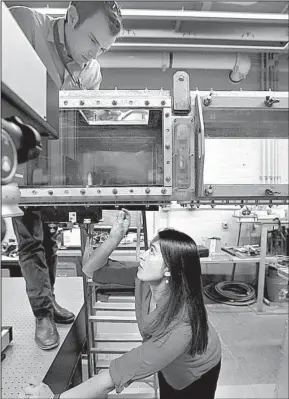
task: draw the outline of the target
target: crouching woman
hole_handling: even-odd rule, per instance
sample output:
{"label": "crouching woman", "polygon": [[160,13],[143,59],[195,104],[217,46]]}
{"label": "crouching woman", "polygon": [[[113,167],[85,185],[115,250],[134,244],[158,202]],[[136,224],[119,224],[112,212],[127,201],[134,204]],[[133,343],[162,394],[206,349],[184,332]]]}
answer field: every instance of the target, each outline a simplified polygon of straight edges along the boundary
{"label": "crouching woman", "polygon": [[108,259],[127,232],[130,222],[129,211],[122,210],[111,230],[109,238],[91,254],[83,269],[86,275],[98,282],[104,278],[111,283],[118,283],[125,280],[127,285],[135,280],[135,304],[136,318],[143,342],[140,346],[111,361],[109,369],[104,371],[81,384],[61,394],[59,398],[95,398],[100,397],[115,389],[119,393],[133,382],[158,372],[160,399],[214,399],[221,363],[221,345],[218,335],[208,320],[203,298],[200,261],[196,244],[187,234],[171,229],[161,230],[152,241],[149,249],[141,255],[139,266],[129,268],[119,262]]}

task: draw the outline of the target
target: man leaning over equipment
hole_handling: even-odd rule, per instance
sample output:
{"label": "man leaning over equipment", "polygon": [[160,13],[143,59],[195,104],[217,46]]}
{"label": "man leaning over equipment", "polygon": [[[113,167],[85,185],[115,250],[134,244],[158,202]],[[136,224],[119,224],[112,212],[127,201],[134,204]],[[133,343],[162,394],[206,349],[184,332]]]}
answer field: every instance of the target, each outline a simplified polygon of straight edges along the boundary
{"label": "man leaning over equipment", "polygon": [[[9,9],[45,66],[52,79],[60,90],[79,90],[83,89],[94,90],[99,89],[102,78],[100,68],[97,57],[108,50],[114,42],[122,27],[121,13],[116,2],[112,1],[72,1],[69,6],[65,17],[55,19],[26,7],[15,6]],[[57,245],[56,241],[57,229],[52,229],[44,222],[46,207],[28,208],[24,210],[23,216],[13,218],[13,225],[19,248],[19,261],[22,273],[26,283],[26,289],[32,310],[36,318],[35,342],[43,350],[51,349],[59,345],[59,335],[55,323],[68,324],[74,321],[74,314],[60,306],[55,300],[54,291],[57,263]]]}

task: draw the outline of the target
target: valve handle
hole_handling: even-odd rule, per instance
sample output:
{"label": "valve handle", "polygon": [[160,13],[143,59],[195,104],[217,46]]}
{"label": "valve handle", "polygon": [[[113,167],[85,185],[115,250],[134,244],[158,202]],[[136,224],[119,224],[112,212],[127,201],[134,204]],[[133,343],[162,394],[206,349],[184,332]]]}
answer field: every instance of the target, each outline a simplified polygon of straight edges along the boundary
{"label": "valve handle", "polygon": [[24,123],[18,116],[13,116],[6,119],[6,121],[10,122],[9,127],[6,123],[4,126],[8,128],[8,132],[11,134],[17,148],[17,152],[18,162],[20,164],[27,162],[27,161],[38,157],[42,149],[41,137],[39,133],[36,129],[29,125]]}

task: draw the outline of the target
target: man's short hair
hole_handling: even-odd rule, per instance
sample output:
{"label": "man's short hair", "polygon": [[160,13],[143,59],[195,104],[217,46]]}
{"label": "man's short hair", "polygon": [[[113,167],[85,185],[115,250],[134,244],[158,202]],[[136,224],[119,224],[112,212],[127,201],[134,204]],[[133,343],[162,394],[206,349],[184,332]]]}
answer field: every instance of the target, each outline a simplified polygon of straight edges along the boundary
{"label": "man's short hair", "polygon": [[109,24],[109,28],[112,35],[114,36],[118,35],[122,28],[122,17],[120,9],[116,1],[71,1],[69,5],[73,5],[76,9],[78,14],[79,19],[77,23],[76,27],[81,24],[87,19],[99,11],[103,11],[106,17]]}

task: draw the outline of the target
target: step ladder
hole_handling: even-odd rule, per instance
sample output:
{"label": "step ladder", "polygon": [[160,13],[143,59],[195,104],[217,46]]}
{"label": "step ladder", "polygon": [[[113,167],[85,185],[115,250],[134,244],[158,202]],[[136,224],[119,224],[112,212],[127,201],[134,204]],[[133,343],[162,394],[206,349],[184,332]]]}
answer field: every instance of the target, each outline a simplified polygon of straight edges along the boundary
{"label": "step ladder", "polygon": [[[134,287],[116,287],[106,285],[102,287],[84,276],[84,289],[87,337],[87,356],[88,372],[89,378],[96,374],[103,369],[108,369],[112,359],[119,357],[123,354],[142,344],[142,339],[138,329],[135,313],[135,308]],[[157,374],[156,374],[145,379],[133,382],[130,386],[126,388],[119,394],[114,391],[107,395],[109,399],[118,398],[124,399],[125,398],[158,398],[158,383]],[[92,252],[92,228],[89,226],[87,233],[81,240],[86,243],[83,252],[83,260]],[[140,234],[142,229],[139,217],[139,222],[137,226],[137,246],[136,255],[138,260],[140,252]],[[146,229],[145,211],[142,216],[145,241],[145,248],[148,248]],[[103,291],[111,293],[109,296],[100,295]],[[122,293],[122,295],[113,295],[116,291]]]}

